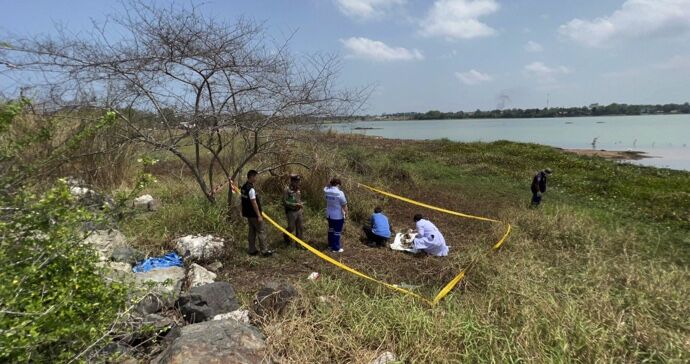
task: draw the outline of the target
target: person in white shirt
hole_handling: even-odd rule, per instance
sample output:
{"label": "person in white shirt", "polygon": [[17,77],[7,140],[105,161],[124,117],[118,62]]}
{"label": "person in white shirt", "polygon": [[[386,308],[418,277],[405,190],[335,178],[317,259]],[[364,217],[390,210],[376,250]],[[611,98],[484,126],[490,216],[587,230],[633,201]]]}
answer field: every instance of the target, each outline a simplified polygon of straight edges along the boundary
{"label": "person in white shirt", "polygon": [[447,256],[448,250],[444,237],[438,229],[433,223],[425,219],[421,214],[417,214],[413,217],[416,224],[416,230],[418,234],[414,240],[414,248],[435,256]]}
{"label": "person in white shirt", "polygon": [[344,223],[348,213],[347,202],[344,192],[340,190],[341,182],[339,178],[332,178],[329,185],[324,188],[324,192],[327,206],[326,212],[328,221],[328,241],[331,251],[340,253],[343,252],[340,241]]}

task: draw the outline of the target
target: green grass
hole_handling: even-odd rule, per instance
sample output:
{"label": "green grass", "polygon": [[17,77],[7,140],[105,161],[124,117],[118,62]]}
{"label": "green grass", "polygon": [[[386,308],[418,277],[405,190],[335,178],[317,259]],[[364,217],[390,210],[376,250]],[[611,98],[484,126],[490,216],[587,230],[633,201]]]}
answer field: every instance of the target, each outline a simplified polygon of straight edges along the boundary
{"label": "green grass", "polygon": [[[307,216],[307,239],[324,241],[319,190],[326,177],[335,171],[347,179],[346,187],[356,213],[355,220],[361,222],[375,203],[388,203],[353,187],[353,181],[365,182],[403,194],[436,194],[446,207],[495,217],[512,223],[515,230],[500,252],[484,255],[491,231],[476,230],[476,236],[458,257],[446,258],[452,266],[477,256],[477,262],[461,285],[436,307],[430,308],[422,303],[322,265],[323,279],[309,283],[303,274],[288,277],[299,287],[300,295],[287,313],[263,325],[272,355],[287,362],[368,362],[387,349],[406,362],[686,362],[690,359],[690,273],[690,173],[618,164],[597,158],[580,157],[542,146],[504,142],[463,144],[445,141],[377,146],[364,139],[351,138],[340,142],[326,168],[305,173],[305,190],[309,190]],[[169,248],[169,241],[180,234],[208,233],[235,238],[234,251],[242,251],[245,228],[241,221],[224,222],[224,207],[207,205],[190,181],[161,177],[161,183],[150,192],[164,200],[160,211],[126,220],[124,229],[151,250]],[[250,271],[299,263],[307,253],[295,249],[274,260],[252,260],[240,255],[225,262]],[[547,166],[555,170],[541,208],[528,210],[532,173]],[[267,210],[280,217],[275,192],[266,191]],[[432,293],[436,287],[423,287],[424,293]],[[471,225],[459,225],[473,234]],[[241,293],[248,304],[252,295]],[[280,239],[274,231],[270,238]]]}

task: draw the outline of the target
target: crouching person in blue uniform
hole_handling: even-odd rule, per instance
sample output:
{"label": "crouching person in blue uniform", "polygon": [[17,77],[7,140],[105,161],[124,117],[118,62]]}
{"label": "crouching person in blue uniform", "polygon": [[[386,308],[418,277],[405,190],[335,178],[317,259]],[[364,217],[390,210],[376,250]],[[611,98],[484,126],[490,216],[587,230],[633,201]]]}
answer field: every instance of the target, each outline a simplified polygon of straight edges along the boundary
{"label": "crouching person in blue uniform", "polygon": [[414,240],[414,248],[418,250],[423,251],[431,255],[438,256],[447,256],[449,251],[443,236],[436,226],[431,221],[427,220],[420,214],[417,214],[413,217],[416,224],[416,229],[417,235]]}
{"label": "crouching person in blue uniform", "polygon": [[370,223],[371,227],[365,226],[363,230],[367,238],[367,245],[371,247],[382,247],[386,245],[391,236],[391,228],[387,217],[383,213],[382,208],[377,206],[374,211],[370,219]]}

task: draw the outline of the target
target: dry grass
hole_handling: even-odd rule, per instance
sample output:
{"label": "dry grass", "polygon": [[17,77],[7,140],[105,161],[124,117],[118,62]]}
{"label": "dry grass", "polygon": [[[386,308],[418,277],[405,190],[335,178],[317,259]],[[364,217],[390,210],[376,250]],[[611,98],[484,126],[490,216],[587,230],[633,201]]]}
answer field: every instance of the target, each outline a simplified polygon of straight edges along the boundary
{"label": "dry grass", "polygon": [[[306,240],[318,247],[325,248],[325,221],[322,215],[322,187],[333,174],[346,178],[345,189],[353,208],[352,229],[346,229],[344,262],[393,283],[415,284],[419,292],[431,296],[460,268],[476,257],[476,264],[461,285],[435,308],[352,276],[326,264],[305,251],[282,247],[282,237],[269,228],[270,243],[279,248],[278,255],[267,260],[244,255],[246,228],[241,220],[225,223],[223,206],[208,206],[190,180],[161,171],[160,185],[149,192],[164,199],[161,211],[126,222],[124,229],[150,251],[167,248],[171,238],[187,233],[211,233],[232,239],[220,278],[230,281],[246,301],[265,280],[285,279],[297,284],[300,294],[287,313],[263,324],[273,356],[283,362],[345,362],[366,363],[385,350],[394,351],[403,362],[687,362],[690,358],[690,291],[686,234],[683,225],[657,223],[666,211],[642,209],[637,215],[623,209],[627,202],[603,200],[596,190],[583,202],[584,190],[562,191],[555,182],[541,209],[526,209],[529,193],[513,176],[529,175],[531,168],[496,163],[497,154],[490,145],[470,147],[480,151],[462,154],[463,163],[454,154],[465,146],[446,143],[413,143],[403,146],[390,142],[335,135],[328,135],[328,145],[340,145],[337,150],[315,151],[315,169],[303,171],[307,229]],[[439,225],[453,249],[448,259],[416,258],[383,250],[371,250],[358,243],[358,228],[375,204],[382,204],[396,228],[413,225],[409,217],[420,209],[355,188],[356,180],[387,187],[394,192],[448,208],[510,221],[515,231],[499,253],[486,255],[486,250],[501,234],[500,226],[475,223],[435,213],[427,213]],[[277,197],[284,179],[264,179],[266,210],[282,221],[282,213]],[[536,153],[532,146],[500,146],[524,154],[524,158],[561,159],[558,151]],[[662,190],[664,182],[642,170],[642,181],[656,187],[661,198],[674,189]],[[323,278],[312,283],[305,278],[313,269],[321,272]],[[627,173],[631,165],[614,168],[617,173]],[[607,162],[601,162],[600,171],[612,168]],[[673,174],[674,183],[688,177]],[[577,157],[566,156],[563,165]],[[621,180],[618,189],[629,188]]]}

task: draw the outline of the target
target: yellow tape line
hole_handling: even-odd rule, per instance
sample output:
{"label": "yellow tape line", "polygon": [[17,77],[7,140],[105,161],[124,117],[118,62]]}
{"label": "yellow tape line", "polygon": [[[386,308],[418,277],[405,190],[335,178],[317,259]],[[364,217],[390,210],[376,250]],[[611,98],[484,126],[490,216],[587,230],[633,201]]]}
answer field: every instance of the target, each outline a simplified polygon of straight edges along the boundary
{"label": "yellow tape line", "polygon": [[[466,214],[429,205],[401,196],[390,193],[364,184],[358,183],[359,186],[366,188],[374,192],[393,198],[409,203],[455,216],[489,222],[502,223],[501,221],[484,217]],[[467,271],[471,268],[474,263],[474,260],[468,267],[464,269],[438,292],[433,301],[434,306],[442,299],[463,279]],[[512,229],[511,225],[508,223],[504,223],[507,227],[506,231],[500,240],[493,245],[492,249],[496,250],[501,247],[509,235]]]}
{"label": "yellow tape line", "polygon": [[374,278],[369,276],[334,259],[308,244],[295,236],[278,224],[264,212],[261,213],[263,217],[281,232],[288,235],[292,239],[297,242],[308,250],[322,259],[338,267],[362,278],[367,279],[385,286],[389,288],[422,300],[433,306],[433,302],[424,297],[413,292],[400,287]]}
{"label": "yellow tape line", "polygon": [[[431,300],[411,291],[389,283],[371,277],[332,258],[293,235],[280,225],[278,224],[263,211],[262,216],[277,229],[320,258],[340,268],[360,277],[377,283],[399,292],[415,297],[433,306],[437,304],[442,299],[463,279],[466,273],[473,265],[475,261],[471,263],[442,288],[436,296]],[[358,183],[359,186],[366,188],[374,192],[412,204],[460,217],[490,222],[503,223],[498,220],[467,214],[441,208],[416,201],[362,184]],[[492,246],[492,250],[496,250],[502,246],[511,232],[512,228],[509,223],[505,223],[507,226],[507,230],[500,240]]]}

